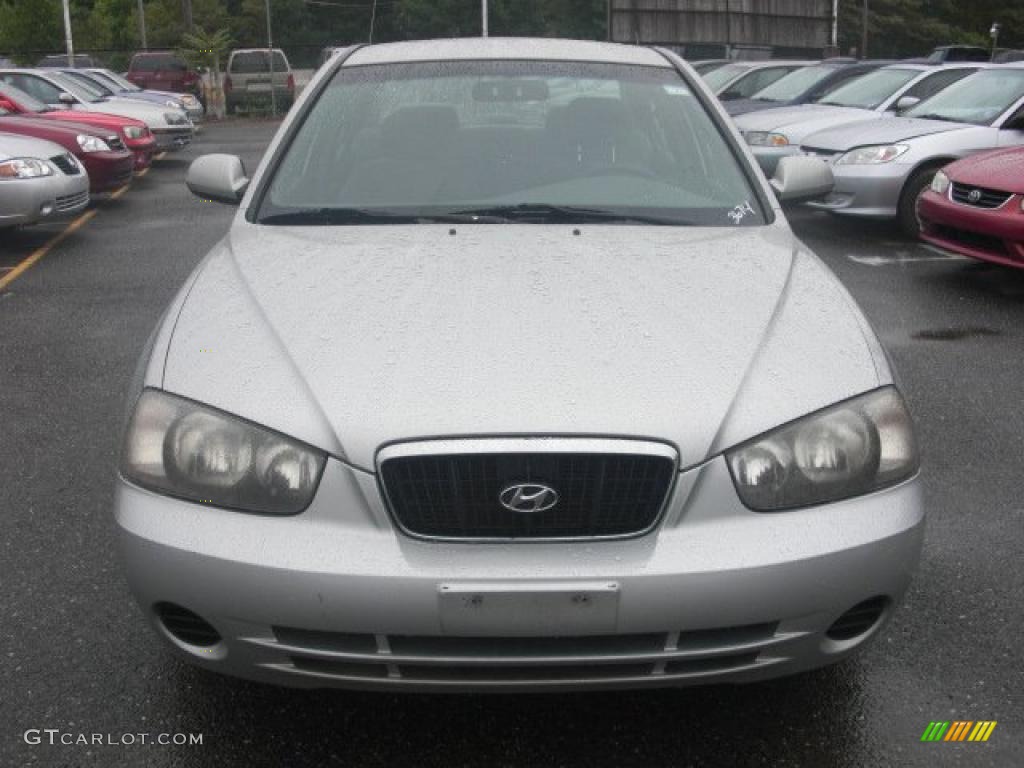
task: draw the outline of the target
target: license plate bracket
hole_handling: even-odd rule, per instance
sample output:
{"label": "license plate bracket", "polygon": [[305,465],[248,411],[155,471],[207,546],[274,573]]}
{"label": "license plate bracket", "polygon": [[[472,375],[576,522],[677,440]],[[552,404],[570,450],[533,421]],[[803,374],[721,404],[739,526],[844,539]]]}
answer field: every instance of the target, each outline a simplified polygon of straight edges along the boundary
{"label": "license plate bracket", "polygon": [[438,601],[442,632],[448,635],[467,636],[563,636],[615,633],[617,625],[620,584],[608,581],[593,582],[515,583],[445,583],[438,586]]}

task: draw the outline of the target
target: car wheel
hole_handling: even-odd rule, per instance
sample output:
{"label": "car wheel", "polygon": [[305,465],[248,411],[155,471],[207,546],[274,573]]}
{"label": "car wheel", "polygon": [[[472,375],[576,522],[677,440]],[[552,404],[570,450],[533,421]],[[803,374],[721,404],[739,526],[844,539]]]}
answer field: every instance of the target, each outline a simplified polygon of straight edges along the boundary
{"label": "car wheel", "polygon": [[898,222],[901,229],[906,236],[915,240],[920,236],[921,226],[917,211],[917,205],[918,199],[924,191],[928,189],[936,173],[942,166],[938,165],[932,165],[920,169],[913,173],[905,185],[901,194],[898,206]]}

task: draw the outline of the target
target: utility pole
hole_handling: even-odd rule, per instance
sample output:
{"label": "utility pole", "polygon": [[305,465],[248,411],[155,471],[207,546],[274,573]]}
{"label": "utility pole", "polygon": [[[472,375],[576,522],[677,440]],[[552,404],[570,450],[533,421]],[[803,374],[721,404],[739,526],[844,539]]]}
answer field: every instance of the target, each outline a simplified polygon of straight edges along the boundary
{"label": "utility pole", "polygon": [[143,50],[148,50],[146,32],[144,0],[137,0],[138,15],[140,38],[141,46]]}
{"label": "utility pole", "polygon": [[192,4],[192,0],[182,0],[182,11],[184,24],[186,31],[190,32],[194,31]]}
{"label": "utility pole", "polygon": [[832,9],[831,43],[832,48],[837,53],[834,55],[838,55],[838,10],[839,0],[833,0]]}
{"label": "utility pole", "polygon": [[63,12],[65,32],[67,57],[68,57],[68,66],[74,68],[74,53],[72,33],[70,17],[69,0],[63,0]]}
{"label": "utility pole", "polygon": [[868,33],[869,11],[869,0],[863,0],[862,11],[862,31],[860,57],[862,59],[866,59],[868,50]]}
{"label": "utility pole", "polygon": [[371,45],[373,42],[373,38],[377,5],[377,0],[373,0],[371,12],[371,17],[369,31],[369,36],[368,41]]}
{"label": "utility pole", "polygon": [[489,37],[488,22],[488,0],[481,0],[482,30],[482,37]]}
{"label": "utility pole", "polygon": [[274,58],[270,6],[270,0],[265,0],[266,23],[267,27],[268,55],[268,62],[270,77],[270,87],[272,116],[276,117],[277,110],[276,99],[276,90],[274,80]]}
{"label": "utility pole", "polygon": [[612,0],[607,0],[606,7],[606,26],[607,40],[611,42],[613,38],[612,27]]}

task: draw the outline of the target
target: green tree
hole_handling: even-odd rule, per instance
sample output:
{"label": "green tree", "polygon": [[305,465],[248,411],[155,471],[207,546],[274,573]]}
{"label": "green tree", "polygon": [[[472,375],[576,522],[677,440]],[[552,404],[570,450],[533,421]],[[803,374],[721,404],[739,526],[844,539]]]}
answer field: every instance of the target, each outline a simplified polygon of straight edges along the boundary
{"label": "green tree", "polygon": [[29,3],[18,0],[2,0],[0,4],[0,51],[5,52],[17,62],[25,65],[34,64],[42,52],[62,49],[64,40],[62,18],[61,0],[33,0]]}

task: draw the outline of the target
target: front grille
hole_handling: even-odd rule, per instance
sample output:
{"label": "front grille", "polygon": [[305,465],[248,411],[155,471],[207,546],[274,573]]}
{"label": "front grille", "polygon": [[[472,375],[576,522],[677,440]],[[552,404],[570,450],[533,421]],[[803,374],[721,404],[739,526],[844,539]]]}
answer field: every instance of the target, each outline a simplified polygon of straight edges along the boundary
{"label": "front grille", "polygon": [[70,154],[65,153],[51,158],[51,162],[61,170],[66,175],[77,175],[81,173],[80,167]]}
{"label": "front grille", "polygon": [[82,206],[88,202],[89,196],[88,190],[83,192],[67,195],[57,197],[55,203],[56,211],[63,212],[72,211]]}
{"label": "front grille", "polygon": [[819,157],[825,160],[829,160],[840,153],[836,151],[827,149],[804,146],[800,149],[805,153]]}
{"label": "front grille", "polygon": [[273,639],[247,638],[245,642],[282,653],[284,666],[313,676],[415,683],[474,683],[499,686],[512,683],[594,682],[665,677],[682,679],[784,661],[784,644],[803,638],[803,633],[778,633],[778,621],[761,624],[674,632],[619,635],[544,637],[500,637],[416,636],[339,633],[274,626]]}
{"label": "front grille", "polygon": [[979,208],[990,209],[998,208],[1007,202],[1012,197],[1012,193],[967,185],[954,182],[951,186],[951,198],[954,202]]}
{"label": "front grille", "polygon": [[125,149],[125,145],[119,137],[115,135],[109,135],[105,140],[108,145],[111,149],[116,151],[120,151]]}
{"label": "front grille", "polygon": [[[525,452],[398,456],[381,462],[381,479],[395,519],[402,529],[413,535],[443,538],[512,539],[611,537],[641,533],[655,525],[675,475],[675,461],[667,456],[626,453]],[[498,499],[508,487],[519,484],[548,486],[559,495],[553,507],[537,512],[508,510]]]}
{"label": "front grille", "polygon": [[1005,244],[1001,239],[992,236],[943,225],[936,225],[932,224],[927,227],[927,232],[955,244],[959,244],[978,251],[1004,257],[1010,256]]}

